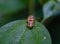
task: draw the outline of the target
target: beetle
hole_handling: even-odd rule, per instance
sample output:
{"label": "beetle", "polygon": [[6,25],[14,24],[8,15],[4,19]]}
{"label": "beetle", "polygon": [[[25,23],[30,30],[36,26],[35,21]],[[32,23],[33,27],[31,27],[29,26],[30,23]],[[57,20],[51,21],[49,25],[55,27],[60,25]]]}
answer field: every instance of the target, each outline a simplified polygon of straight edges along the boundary
{"label": "beetle", "polygon": [[27,25],[30,29],[31,28],[34,26],[35,18],[33,15],[29,15],[27,19]]}

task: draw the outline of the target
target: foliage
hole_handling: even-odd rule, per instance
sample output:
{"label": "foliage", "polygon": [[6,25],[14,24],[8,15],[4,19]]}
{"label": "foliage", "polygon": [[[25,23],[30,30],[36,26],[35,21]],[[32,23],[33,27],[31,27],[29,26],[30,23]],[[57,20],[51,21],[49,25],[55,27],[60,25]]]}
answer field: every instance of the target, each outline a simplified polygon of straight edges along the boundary
{"label": "foliage", "polygon": [[[41,24],[37,22],[35,22],[35,26],[31,29],[27,28],[26,26],[27,24],[25,20],[16,20],[18,21],[14,21],[5,25],[0,28],[0,37],[1,35],[0,40],[1,38],[0,43],[3,44],[51,44],[51,41],[49,33],[45,27]],[[4,41],[4,42],[3,43],[3,41]]]}
{"label": "foliage", "polygon": [[[29,0],[0,0],[0,44],[52,44],[50,43],[56,44],[60,44],[59,40],[60,42],[60,35],[58,34],[60,34],[59,30],[60,32],[59,28],[60,29],[59,25],[60,26],[59,20],[60,22],[59,18],[60,20],[60,1],[58,0],[33,0],[35,1],[35,5],[31,4],[34,6],[35,6],[34,14],[31,15],[35,16],[35,24],[33,28],[31,29],[30,30],[27,26],[27,22],[26,24],[27,21],[26,20],[28,16],[29,14],[30,16],[29,11],[30,8],[28,7],[29,5]],[[44,38],[47,40],[43,40],[44,35],[45,36],[48,38]],[[31,9],[33,9],[32,7]],[[51,38],[50,36],[51,34]]]}

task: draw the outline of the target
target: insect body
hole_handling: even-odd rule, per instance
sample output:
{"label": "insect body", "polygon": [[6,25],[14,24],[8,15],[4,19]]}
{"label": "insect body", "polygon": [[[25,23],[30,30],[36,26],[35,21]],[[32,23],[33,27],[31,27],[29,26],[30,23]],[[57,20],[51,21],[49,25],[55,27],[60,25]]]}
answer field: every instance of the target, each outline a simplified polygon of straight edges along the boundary
{"label": "insect body", "polygon": [[30,15],[29,17],[28,15],[27,24],[30,29],[31,28],[34,26],[35,19],[34,16]]}

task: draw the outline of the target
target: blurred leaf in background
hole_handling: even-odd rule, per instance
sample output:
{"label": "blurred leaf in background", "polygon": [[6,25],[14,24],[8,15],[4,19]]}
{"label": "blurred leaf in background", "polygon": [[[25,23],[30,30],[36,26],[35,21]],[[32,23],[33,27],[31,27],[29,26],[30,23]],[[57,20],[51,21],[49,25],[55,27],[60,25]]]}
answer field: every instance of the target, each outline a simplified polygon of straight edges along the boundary
{"label": "blurred leaf in background", "polygon": [[11,13],[19,10],[20,8],[20,10],[24,8],[26,8],[27,4],[27,0],[0,0],[0,11],[3,13],[7,13],[5,14],[10,13]]}
{"label": "blurred leaf in background", "polygon": [[[59,7],[60,9],[60,3],[56,3],[55,1],[49,1],[49,3],[45,4],[43,7],[44,19],[43,17],[42,23],[44,23],[46,25],[50,23],[55,17],[59,15],[60,11]],[[48,7],[47,8],[47,6],[48,6]]]}
{"label": "blurred leaf in background", "polygon": [[42,23],[44,23],[46,25],[50,23],[53,19],[55,16],[59,16],[56,14],[60,12],[60,10],[57,8],[59,7],[59,3],[58,3],[54,1],[51,1],[47,2],[45,5],[44,3],[43,10],[43,15],[44,13]]}
{"label": "blurred leaf in background", "polygon": [[[27,8],[27,2],[28,4],[27,0],[0,0],[0,26],[1,26],[9,22],[17,19],[21,19],[22,18],[23,19],[27,17],[28,12],[26,11],[28,11]],[[23,18],[23,16],[24,16],[24,17]]]}
{"label": "blurred leaf in background", "polygon": [[57,3],[54,1],[51,1],[47,2],[45,5],[44,3],[43,10],[44,17],[42,22],[51,16],[55,15],[52,13],[55,12],[55,7]]}

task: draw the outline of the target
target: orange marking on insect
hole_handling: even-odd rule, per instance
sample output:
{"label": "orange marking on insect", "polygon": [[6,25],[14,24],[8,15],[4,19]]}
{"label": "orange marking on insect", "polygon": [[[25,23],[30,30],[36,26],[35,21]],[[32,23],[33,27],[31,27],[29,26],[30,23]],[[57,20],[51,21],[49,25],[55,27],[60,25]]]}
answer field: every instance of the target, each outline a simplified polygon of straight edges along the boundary
{"label": "orange marking on insect", "polygon": [[35,20],[34,16],[30,15],[29,17],[28,15],[27,23],[29,24],[27,24],[29,28],[32,28],[34,25]]}

